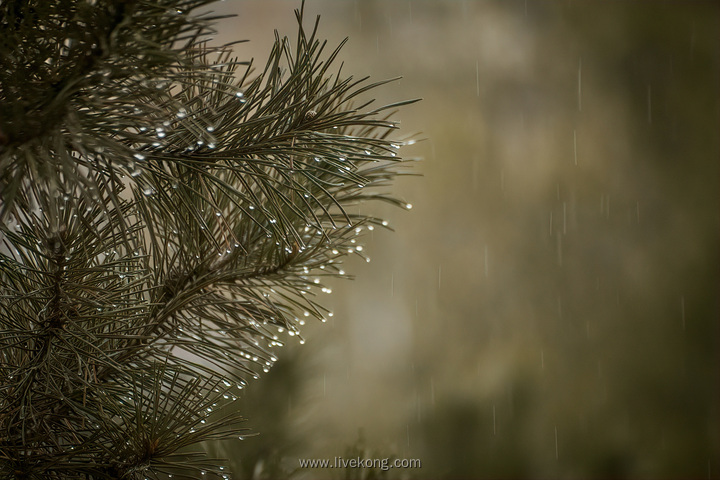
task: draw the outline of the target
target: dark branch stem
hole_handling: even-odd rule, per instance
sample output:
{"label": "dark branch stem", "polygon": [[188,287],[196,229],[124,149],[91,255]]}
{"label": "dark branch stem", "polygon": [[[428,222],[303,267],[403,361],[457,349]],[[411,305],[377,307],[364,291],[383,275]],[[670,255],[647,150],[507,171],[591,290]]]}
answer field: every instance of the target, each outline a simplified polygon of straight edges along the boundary
{"label": "dark branch stem", "polygon": [[[114,360],[119,365],[125,363],[134,356],[141,352],[143,348],[151,345],[161,339],[164,333],[169,332],[168,323],[196,296],[190,296],[178,305],[168,308],[176,298],[180,298],[183,293],[189,290],[195,285],[202,282],[203,277],[194,272],[182,275],[178,275],[166,281],[161,297],[154,314],[150,318],[148,324],[148,330],[138,338],[132,338],[122,353]],[[292,252],[276,265],[261,266],[246,274],[238,274],[231,271],[214,279],[202,288],[211,288],[219,282],[232,282],[252,280],[278,274],[291,265],[299,251],[298,245],[294,243]],[[97,379],[101,381],[106,379],[112,375],[113,369],[106,368],[97,373]],[[212,267],[211,271],[227,266],[232,260],[230,258]]]}
{"label": "dark branch stem", "polygon": [[[21,410],[15,413],[16,421],[9,422],[8,426],[13,429],[20,429],[23,436],[34,436],[38,432],[26,432],[26,421],[28,416],[33,417],[37,416],[37,412],[23,412],[30,401],[35,386],[38,381],[37,377],[51,353],[52,344],[57,335],[63,328],[65,315],[63,301],[63,285],[66,281],[65,276],[66,264],[64,243],[62,237],[62,230],[51,236],[47,242],[46,247],[49,251],[49,270],[51,274],[50,298],[48,302],[45,318],[39,325],[39,335],[28,363],[23,367],[23,379],[9,395],[13,395],[21,406]],[[36,403],[35,407],[42,411],[42,407]]]}

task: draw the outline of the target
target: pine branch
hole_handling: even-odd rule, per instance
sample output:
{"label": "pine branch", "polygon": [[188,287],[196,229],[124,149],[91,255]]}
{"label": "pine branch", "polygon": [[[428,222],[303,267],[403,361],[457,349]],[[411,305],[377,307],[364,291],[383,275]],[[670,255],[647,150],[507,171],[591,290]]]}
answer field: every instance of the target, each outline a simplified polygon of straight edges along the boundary
{"label": "pine branch", "polygon": [[[349,213],[348,207],[371,199],[408,206],[383,191],[406,165],[395,155],[402,142],[392,139],[392,111],[410,101],[369,110],[372,101],[353,106],[367,92],[387,82],[348,79],[330,69],[343,44],[325,56],[325,43],[316,39],[318,21],[309,33],[302,27],[303,12],[297,11],[299,27],[295,47],[278,35],[264,70],[254,78],[252,64],[233,59],[230,47],[209,48],[204,39],[216,17],[191,15],[205,0],[148,2],[141,0],[82,2],[66,0],[57,3],[8,1],[0,5],[0,63],[0,129],[0,474],[9,478],[140,478],[182,474],[182,467],[223,473],[182,450],[203,440],[237,436],[239,414],[217,419],[209,414],[276,362],[283,335],[298,336],[307,316],[323,320],[329,313],[315,299],[316,291],[329,292],[319,279],[330,276],[348,276],[339,268],[345,255],[362,255],[361,234],[386,224],[375,217]],[[39,40],[30,40],[31,30],[41,25]]]}
{"label": "pine branch", "polygon": [[[131,156],[126,146],[117,141],[121,132],[142,122],[142,118],[151,113],[157,115],[158,108],[142,101],[142,97],[152,97],[156,88],[176,77],[186,64],[183,52],[200,38],[212,33],[208,23],[220,17],[199,18],[184,14],[209,3],[205,0],[147,2],[138,0],[99,1],[94,4],[72,0],[53,2],[9,0],[0,4],[0,147],[0,197],[3,202],[0,219],[6,219],[18,195],[24,191],[16,187],[36,181],[57,181],[59,168],[75,183],[85,183],[91,192],[99,187],[78,165],[95,172],[98,168],[92,161],[93,153],[113,152],[115,163],[128,164],[123,159]],[[36,41],[36,31],[43,31],[42,41]],[[108,110],[113,110],[111,123],[107,121]],[[125,119],[114,112],[124,109]],[[127,95],[127,101],[121,101],[119,95]],[[82,157],[69,152],[82,152]],[[57,137],[48,143],[48,137]]]}

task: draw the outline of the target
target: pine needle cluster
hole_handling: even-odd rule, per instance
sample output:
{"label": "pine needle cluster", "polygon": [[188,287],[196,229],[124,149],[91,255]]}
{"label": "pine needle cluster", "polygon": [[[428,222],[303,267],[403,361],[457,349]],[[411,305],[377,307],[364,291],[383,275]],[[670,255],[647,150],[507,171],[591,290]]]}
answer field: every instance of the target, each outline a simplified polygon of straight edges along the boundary
{"label": "pine needle cluster", "polygon": [[379,218],[349,212],[349,207],[367,200],[381,200],[408,207],[385,190],[404,165],[396,153],[403,142],[391,138],[398,125],[390,119],[396,108],[411,101],[375,108],[362,96],[381,84],[353,78],[331,69],[342,45],[330,52],[317,35],[318,23],[305,30],[302,9],[296,11],[299,32],[294,42],[277,35],[266,65],[258,68],[233,56],[231,45],[215,47],[208,42],[219,16],[199,12],[210,0],[1,0],[0,5],[0,478],[61,479],[229,478],[217,463],[187,449],[207,439],[235,438],[242,433],[239,412],[219,417],[215,412],[238,397],[240,390],[277,360],[275,349],[290,337],[302,338],[299,327],[312,318],[323,320],[329,314],[316,300],[317,293],[330,291],[322,282],[328,276],[346,276],[340,267],[343,257],[363,254],[358,238],[383,223]]}

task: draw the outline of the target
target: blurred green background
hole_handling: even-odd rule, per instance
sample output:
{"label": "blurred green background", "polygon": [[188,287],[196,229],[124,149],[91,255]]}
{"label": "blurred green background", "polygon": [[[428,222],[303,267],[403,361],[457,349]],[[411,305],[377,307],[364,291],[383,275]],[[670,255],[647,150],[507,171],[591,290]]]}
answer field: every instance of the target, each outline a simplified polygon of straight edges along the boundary
{"label": "blurred green background", "polygon": [[[385,471],[386,478],[720,478],[719,366],[720,112],[720,8],[718,2],[482,1],[310,1],[306,5],[306,24],[321,14],[320,34],[333,47],[347,35],[351,39],[341,55],[345,73],[377,80],[402,75],[404,79],[375,92],[380,103],[421,96],[424,100],[399,112],[403,133],[426,139],[401,150],[404,157],[422,157],[414,169],[424,177],[402,179],[395,191],[415,206],[410,213],[376,205],[364,207],[389,220],[396,233],[375,231],[364,249],[373,262],[351,262],[346,268],[357,280],[332,284],[334,293],[322,300],[336,313],[328,324],[307,326],[303,347],[290,339],[276,368],[250,386],[240,405],[257,437],[207,447],[230,458],[236,478],[372,478],[373,471],[298,470],[298,459],[357,455],[421,459],[422,469]],[[294,39],[296,28],[293,11],[301,2],[264,0],[220,2],[213,10],[239,16],[221,22],[217,41],[251,39],[234,50],[264,66],[276,29]]]}

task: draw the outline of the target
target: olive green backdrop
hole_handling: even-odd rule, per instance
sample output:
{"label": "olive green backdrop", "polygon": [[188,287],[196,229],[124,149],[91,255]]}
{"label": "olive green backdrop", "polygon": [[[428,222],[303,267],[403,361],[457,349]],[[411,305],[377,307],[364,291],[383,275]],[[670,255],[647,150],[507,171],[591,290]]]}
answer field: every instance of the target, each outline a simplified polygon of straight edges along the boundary
{"label": "olive green backdrop", "polygon": [[[372,263],[352,262],[345,270],[358,276],[354,282],[336,282],[325,302],[336,313],[328,324],[307,326],[305,346],[289,338],[277,367],[250,387],[241,404],[258,436],[207,448],[231,458],[238,477],[346,478],[346,471],[297,470],[299,458],[330,458],[355,454],[421,459],[422,469],[387,471],[391,478],[720,478],[718,389],[720,110],[720,7],[714,2],[446,1],[307,1],[307,25],[321,13],[320,31],[333,48],[345,35],[351,38],[342,55],[344,73],[381,79],[401,75],[405,78],[376,92],[379,102],[421,97],[425,100],[400,111],[402,134],[424,139],[401,150],[405,157],[421,157],[414,170],[424,176],[402,179],[395,191],[415,206],[410,212],[377,206],[363,206],[387,218],[396,233],[375,231],[364,248]],[[276,29],[293,38],[296,30],[293,13],[299,1],[226,1],[215,10],[240,15],[222,22],[217,41],[252,40],[235,48],[241,58],[253,57],[263,66]]]}

